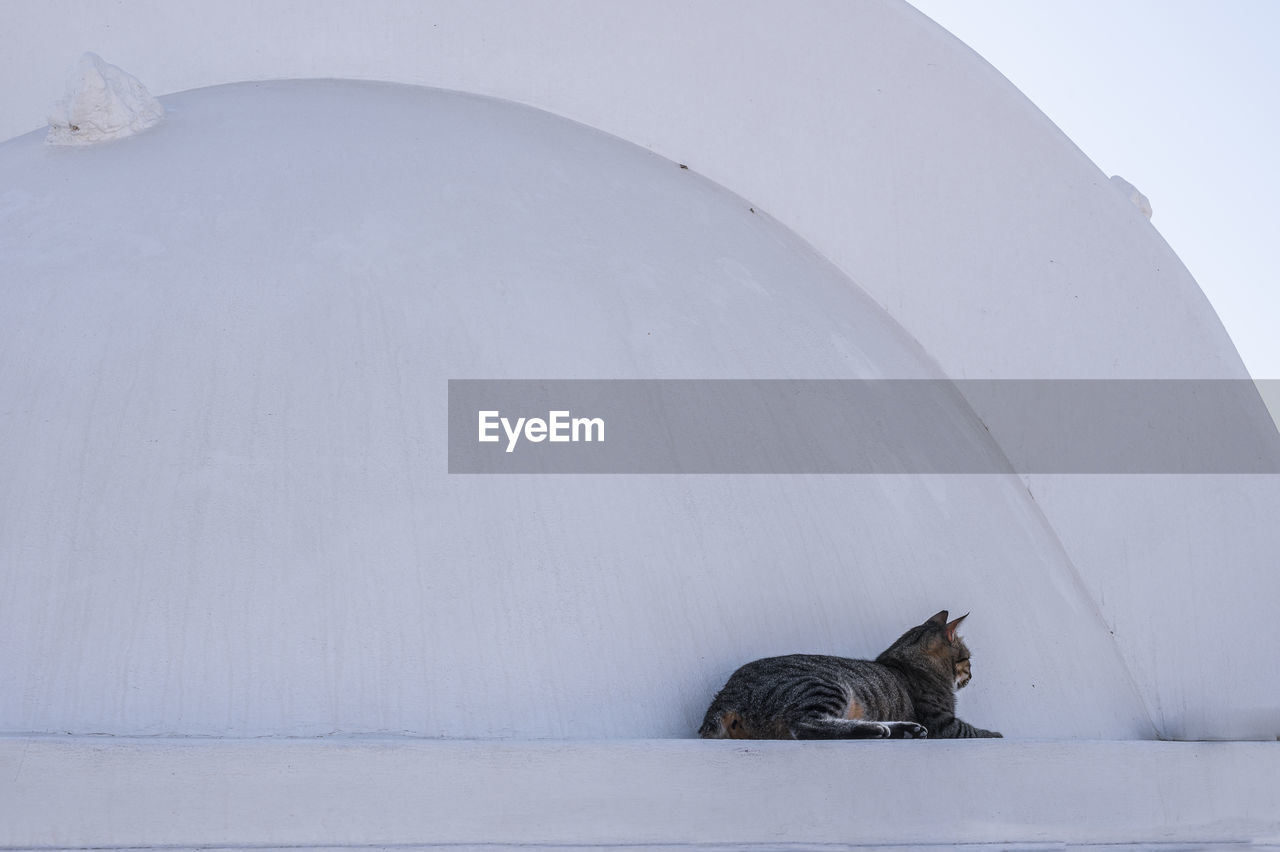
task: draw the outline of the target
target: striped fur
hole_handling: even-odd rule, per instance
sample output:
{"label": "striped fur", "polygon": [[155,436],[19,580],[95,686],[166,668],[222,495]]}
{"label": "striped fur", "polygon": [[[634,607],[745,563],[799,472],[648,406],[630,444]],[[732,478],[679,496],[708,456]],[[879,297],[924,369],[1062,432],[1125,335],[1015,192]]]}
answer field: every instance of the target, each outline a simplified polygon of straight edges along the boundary
{"label": "striped fur", "polygon": [[930,736],[937,738],[1001,737],[999,733],[976,728],[955,717],[955,691],[970,682],[969,651],[956,631],[964,616],[949,622],[944,610],[921,625],[911,628],[874,661],[819,655],[796,654],[756,660],[736,670],[712,702],[698,734],[705,738],[766,739],[911,738]]}

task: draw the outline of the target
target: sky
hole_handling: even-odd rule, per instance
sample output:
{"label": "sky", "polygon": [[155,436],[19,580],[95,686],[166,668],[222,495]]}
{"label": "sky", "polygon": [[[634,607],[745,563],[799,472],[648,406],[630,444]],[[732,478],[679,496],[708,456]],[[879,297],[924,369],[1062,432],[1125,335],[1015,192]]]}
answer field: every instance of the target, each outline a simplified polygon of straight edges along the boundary
{"label": "sky", "polygon": [[912,4],[974,49],[1020,89],[1108,175],[1120,174],[1149,198],[1154,211],[1152,223],[1180,257],[1210,299],[1255,380],[1280,380],[1280,281],[1273,256],[1280,245],[1280,216],[1272,199],[1280,200],[1280,58],[1274,44],[1280,29],[1280,2],[1273,0],[912,0]]}

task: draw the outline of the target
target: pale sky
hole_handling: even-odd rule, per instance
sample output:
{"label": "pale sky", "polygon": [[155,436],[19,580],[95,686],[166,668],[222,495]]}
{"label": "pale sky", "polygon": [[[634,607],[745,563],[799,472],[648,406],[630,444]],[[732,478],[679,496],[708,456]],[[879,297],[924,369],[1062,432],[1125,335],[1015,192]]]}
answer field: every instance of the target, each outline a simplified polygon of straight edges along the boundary
{"label": "pale sky", "polygon": [[1280,250],[1280,114],[1280,2],[1269,0],[910,0],[915,6],[969,45],[1013,82],[1107,174],[1120,174],[1151,199],[1154,224],[1187,266],[1213,304],[1255,379],[1280,379],[1280,284],[1275,256]]}

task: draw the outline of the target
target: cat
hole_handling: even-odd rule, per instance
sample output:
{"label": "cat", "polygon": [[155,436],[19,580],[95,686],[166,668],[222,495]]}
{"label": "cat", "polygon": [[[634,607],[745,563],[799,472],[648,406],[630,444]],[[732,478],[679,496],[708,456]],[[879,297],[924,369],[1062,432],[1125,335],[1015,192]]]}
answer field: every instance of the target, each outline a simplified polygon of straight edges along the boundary
{"label": "cat", "polygon": [[710,705],[698,734],[704,738],[761,739],[959,738],[1002,737],[1000,733],[977,728],[955,717],[955,692],[969,683],[971,676],[970,652],[955,631],[968,614],[949,622],[945,609],[921,624],[908,630],[874,661],[819,655],[797,654],[756,660],[735,671]]}

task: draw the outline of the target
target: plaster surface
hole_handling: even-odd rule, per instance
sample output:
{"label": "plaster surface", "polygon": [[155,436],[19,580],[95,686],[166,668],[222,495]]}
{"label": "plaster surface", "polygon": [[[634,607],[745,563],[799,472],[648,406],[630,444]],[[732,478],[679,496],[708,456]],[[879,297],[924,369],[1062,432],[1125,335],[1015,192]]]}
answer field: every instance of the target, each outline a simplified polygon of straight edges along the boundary
{"label": "plaster surface", "polygon": [[[894,1],[733,4],[653,2],[624,5],[568,0],[512,4],[492,2],[257,3],[143,2],[110,5],[64,0],[9,9],[11,44],[0,56],[5,102],[0,137],[38,127],[76,54],[92,48],[160,93],[231,81],[289,77],[345,77],[399,81],[498,96],[583,122],[690,165],[795,232],[852,279],[953,378],[1245,378],[1245,367],[1196,283],[1145,217],[1013,86],[971,51],[905,3]],[[1182,737],[1271,737],[1280,693],[1250,673],[1269,663],[1264,644],[1230,640],[1223,623],[1265,623],[1275,594],[1274,561],[1280,546],[1276,477],[1038,477],[1025,480],[1078,577],[1115,637],[1162,735]],[[1171,621],[1198,646],[1156,651]],[[1242,403],[1239,419],[1273,430],[1261,400]],[[690,373],[716,374],[713,363],[684,363]],[[1222,695],[1235,695],[1246,709],[1223,708]]]}
{"label": "plaster surface", "polygon": [[376,740],[208,741],[0,738],[0,846],[26,848],[140,847],[189,848],[497,847],[807,849],[997,844],[1004,848],[1223,846],[1280,843],[1280,786],[1257,781],[1280,776],[1280,744],[960,741],[757,743],[723,741],[493,742]]}
{"label": "plaster surface", "polygon": [[[1149,737],[1157,733],[1122,655],[1039,510],[1017,476],[460,476],[447,473],[447,381],[452,378],[940,378],[922,348],[857,286],[777,222],[689,169],[578,124],[496,100],[382,83],[297,82],[227,85],[165,98],[165,123],[127,141],[75,151],[45,147],[34,134],[4,144],[0,166],[11,204],[2,244],[12,262],[0,337],[0,387],[8,404],[0,472],[0,585],[10,590],[1,620],[1,731],[232,736],[387,733],[437,737],[691,737],[713,693],[735,667],[756,656],[805,651],[869,657],[942,608],[973,612],[966,631],[978,659],[962,706],[977,724],[1024,736]],[[959,395],[938,411],[965,446],[1000,453]]]}

